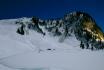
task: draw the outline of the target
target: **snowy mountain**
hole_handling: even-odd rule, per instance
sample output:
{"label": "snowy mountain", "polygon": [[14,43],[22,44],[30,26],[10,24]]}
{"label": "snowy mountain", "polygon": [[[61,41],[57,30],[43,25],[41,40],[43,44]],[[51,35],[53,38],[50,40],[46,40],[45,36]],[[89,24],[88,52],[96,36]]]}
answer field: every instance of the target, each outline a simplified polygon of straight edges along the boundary
{"label": "snowy mountain", "polygon": [[84,49],[84,48],[93,50],[96,49],[94,50],[103,49],[104,47],[104,36],[103,32],[100,27],[96,24],[95,20],[88,14],[83,12],[74,12],[70,14],[68,14],[66,15],[64,20],[66,25],[67,25],[67,28],[70,29],[67,31],[71,32],[69,30],[72,30],[72,31],[77,39],[77,40],[81,41],[80,47]]}
{"label": "snowy mountain", "polygon": [[[50,34],[52,36],[61,38],[59,40],[60,42],[64,42],[65,39],[71,37],[71,36],[75,36],[75,37],[79,42],[80,40],[80,46],[83,50],[84,48],[88,49],[95,50],[103,49],[104,47],[104,36],[103,32],[100,28],[96,23],[94,19],[88,14],[83,12],[71,12],[73,13],[66,14],[63,18],[59,19],[47,20],[42,20],[38,18],[34,17],[34,23],[38,23],[38,25],[34,27],[31,23],[32,23],[30,19],[30,22],[28,19],[28,21],[26,20],[25,22],[24,18],[22,22],[22,20],[20,21],[20,20],[16,22],[20,24],[21,22],[22,26],[24,24],[25,27],[24,28],[28,29],[26,30],[31,29],[36,30],[38,32],[44,35],[46,34],[44,33],[50,32],[47,34]],[[44,29],[42,29],[37,26],[40,26]],[[42,31],[45,29],[46,32]],[[25,33],[27,33],[26,31]]]}
{"label": "snowy mountain", "polygon": [[104,45],[103,41],[104,41],[103,33],[99,26],[97,25],[95,21],[91,16],[86,13],[82,12],[71,12],[73,13],[66,14],[63,18],[57,19],[43,20],[39,18],[33,17],[34,18],[29,18],[23,17],[25,18],[12,19],[0,20],[0,70],[104,70],[104,56],[102,48],[103,50]]}

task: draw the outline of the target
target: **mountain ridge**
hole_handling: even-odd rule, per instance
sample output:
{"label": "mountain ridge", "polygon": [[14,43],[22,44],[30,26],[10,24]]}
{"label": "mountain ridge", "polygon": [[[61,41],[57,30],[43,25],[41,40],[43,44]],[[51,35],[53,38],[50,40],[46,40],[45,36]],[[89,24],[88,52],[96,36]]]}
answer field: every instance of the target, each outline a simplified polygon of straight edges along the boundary
{"label": "mountain ridge", "polygon": [[[24,28],[25,29],[24,32],[25,33],[29,30],[28,26],[30,25],[32,28],[32,30],[34,30],[45,35],[45,32],[48,32],[49,35],[60,37],[59,42],[64,42],[65,39],[72,36],[73,35],[75,35],[76,39],[80,41],[80,46],[83,50],[84,48],[88,49],[95,50],[103,49],[104,47],[104,34],[102,30],[97,24],[95,20],[87,13],[78,11],[74,11],[76,12],[70,12],[72,13],[65,14],[63,18],[53,19],[43,20],[39,18],[35,17],[30,18],[22,17],[24,18],[14,19],[16,20],[15,23],[21,25],[19,28],[21,29],[21,26],[24,25],[23,29]],[[32,18],[34,18],[34,23],[36,24],[37,22],[38,29],[34,29],[34,26]],[[47,31],[44,31],[45,30]]]}

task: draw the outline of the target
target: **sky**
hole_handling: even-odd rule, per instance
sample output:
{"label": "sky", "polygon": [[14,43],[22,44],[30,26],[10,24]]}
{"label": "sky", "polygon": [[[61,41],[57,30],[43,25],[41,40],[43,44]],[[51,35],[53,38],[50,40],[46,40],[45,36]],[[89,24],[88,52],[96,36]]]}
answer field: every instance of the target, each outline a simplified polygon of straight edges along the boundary
{"label": "sky", "polygon": [[104,21],[103,15],[104,17],[104,7],[103,9],[104,5],[104,1],[102,0],[0,0],[0,19],[7,19],[14,18],[25,17],[29,17],[36,16],[43,19],[54,18],[60,18],[64,16],[65,14],[66,13],[76,11],[84,11],[90,14],[96,21],[98,25],[102,27],[103,30],[104,26],[103,23],[104,23],[103,19]]}

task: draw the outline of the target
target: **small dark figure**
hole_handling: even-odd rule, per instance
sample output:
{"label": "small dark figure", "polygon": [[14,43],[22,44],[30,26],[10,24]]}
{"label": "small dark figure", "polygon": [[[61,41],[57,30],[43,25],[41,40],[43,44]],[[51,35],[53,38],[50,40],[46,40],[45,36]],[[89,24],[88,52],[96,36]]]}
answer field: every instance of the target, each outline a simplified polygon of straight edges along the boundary
{"label": "small dark figure", "polygon": [[52,51],[50,50],[54,51],[56,49],[52,49],[48,48],[47,50]]}
{"label": "small dark figure", "polygon": [[87,50],[89,48],[89,44],[87,42],[86,47]]}
{"label": "small dark figure", "polygon": [[92,45],[91,49],[93,52],[94,49]]}
{"label": "small dark figure", "polygon": [[80,48],[84,49],[84,45],[81,40]]}
{"label": "small dark figure", "polygon": [[53,50],[49,48],[49,49],[46,50]]}

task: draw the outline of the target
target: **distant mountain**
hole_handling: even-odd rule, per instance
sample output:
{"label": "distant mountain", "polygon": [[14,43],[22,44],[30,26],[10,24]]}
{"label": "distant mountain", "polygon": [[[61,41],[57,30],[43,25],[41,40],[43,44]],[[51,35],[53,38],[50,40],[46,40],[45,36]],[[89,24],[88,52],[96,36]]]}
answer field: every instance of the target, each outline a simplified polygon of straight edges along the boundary
{"label": "distant mountain", "polygon": [[84,12],[73,12],[69,14],[67,14],[65,15],[64,20],[65,24],[67,24],[67,27],[69,30],[72,29],[72,31],[75,35],[76,39],[81,41],[80,47],[83,48],[90,49],[94,50],[92,49],[103,49],[104,47],[104,36],[103,32],[100,27],[96,24],[95,20],[88,14]]}
{"label": "distant mountain", "polygon": [[[40,26],[44,27],[45,30],[49,32],[49,34],[53,36],[57,36],[60,37],[59,42],[64,42],[65,39],[72,36],[73,34],[76,38],[76,39],[80,41],[80,46],[83,50],[84,48],[94,50],[103,49],[104,47],[104,36],[103,32],[100,27],[96,24],[95,20],[88,14],[84,12],[76,11],[78,12],[74,12],[67,14],[62,18],[57,19],[53,19],[43,20],[36,17],[34,17],[34,21],[37,21],[35,22],[34,23],[36,23]],[[24,23],[27,27],[28,30],[28,25],[33,23],[33,22],[31,22],[32,19],[31,19],[27,21],[27,19],[26,18],[22,18],[17,21],[15,22],[17,23],[21,23],[21,21],[23,25]],[[27,22],[22,22],[25,21]],[[40,32],[41,34],[41,31]]]}

